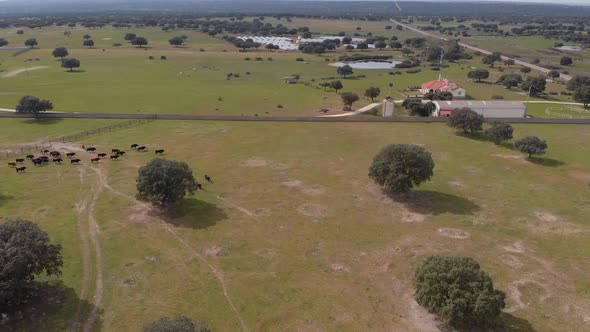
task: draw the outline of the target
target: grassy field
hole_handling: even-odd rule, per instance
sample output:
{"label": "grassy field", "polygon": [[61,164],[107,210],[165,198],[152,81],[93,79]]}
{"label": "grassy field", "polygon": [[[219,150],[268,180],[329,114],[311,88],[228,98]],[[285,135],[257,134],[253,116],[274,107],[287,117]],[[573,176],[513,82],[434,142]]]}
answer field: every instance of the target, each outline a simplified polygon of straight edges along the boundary
{"label": "grassy field", "polygon": [[[237,52],[236,48],[220,39],[192,31],[163,32],[157,29],[74,29],[69,37],[63,36],[63,27],[28,31],[23,35],[16,35],[15,30],[0,30],[0,36],[5,38],[13,45],[19,45],[27,38],[36,37],[39,42],[39,48],[14,57],[10,51],[1,51],[0,56],[0,107],[13,108],[23,95],[29,94],[49,99],[53,102],[57,111],[72,112],[219,114],[234,115],[316,115],[318,109],[327,108],[337,112],[341,107],[339,94],[307,87],[303,83],[316,85],[320,82],[340,79],[335,68],[327,64],[336,61],[342,52],[319,56],[288,52],[253,51],[246,53]],[[353,91],[362,96],[368,86],[379,86],[384,97],[388,92],[388,83],[395,83],[395,89],[404,89],[438,78],[439,74],[465,87],[471,98],[489,100],[496,94],[508,100],[523,100],[523,95],[492,84],[477,84],[467,79],[467,73],[473,68],[482,68],[478,57],[452,65],[439,72],[433,71],[425,63],[418,74],[407,74],[405,70],[356,70],[355,74],[366,77],[343,80],[345,91]],[[350,32],[359,24],[377,35],[385,30],[385,22],[365,22],[343,21],[338,24],[316,20],[295,19],[292,26],[308,25],[314,32],[333,33],[328,27]],[[80,59],[82,63],[79,71],[70,73],[59,66],[60,62],[51,56],[51,51],[58,46],[68,47],[71,56]],[[147,50],[134,47],[123,41],[124,34],[131,31],[150,40]],[[168,45],[167,40],[173,36],[187,34],[186,47],[176,48]],[[502,67],[503,72],[493,69],[490,82],[511,71],[518,71],[519,67]],[[301,74],[301,84],[291,85],[283,83],[282,78],[293,74]],[[91,35],[97,46],[91,49],[82,47],[82,36],[87,33]],[[369,51],[370,54],[392,54],[395,59],[404,59],[398,51]],[[550,86],[551,91],[564,90],[562,85]],[[554,100],[572,101],[569,97],[560,97]],[[361,107],[369,101],[360,100],[356,106]],[[392,93],[395,99],[403,99],[403,95]],[[410,35],[409,31],[389,33]],[[400,71],[400,75],[388,75],[394,71]],[[240,76],[228,79],[230,73]],[[160,60],[160,56],[166,56],[168,60]],[[305,61],[294,61],[301,56]],[[123,44],[115,48],[114,43]]]}
{"label": "grassy field", "polygon": [[[374,124],[240,123],[161,121],[55,148],[72,152],[81,144],[97,146],[101,152],[139,142],[151,148],[166,148],[166,158],[187,161],[199,180],[207,173],[215,181],[171,211],[155,212],[134,200],[136,169],[153,158],[153,153],[129,153],[123,160],[92,165],[82,152],[84,166],[29,167],[27,174],[17,176],[11,168],[1,167],[0,216],[32,219],[64,246],[65,261],[63,283],[70,290],[62,305],[46,319],[20,323],[26,330],[61,330],[87,320],[99,293],[97,329],[108,331],[138,330],[144,323],[165,315],[183,314],[208,321],[215,331],[240,330],[241,322],[250,330],[393,330],[416,331],[436,330],[434,320],[413,303],[411,281],[413,270],[424,257],[434,254],[467,255],[476,258],[508,295],[503,324],[514,331],[587,331],[590,290],[588,281],[590,248],[586,239],[590,230],[587,192],[590,179],[587,139],[590,131],[587,126],[516,125],[515,136],[538,135],[549,142],[549,153],[534,164],[510,148],[457,136],[443,124]],[[384,145],[393,143],[421,144],[431,151],[436,164],[434,179],[406,197],[388,198],[365,175],[374,154]],[[66,120],[47,126],[47,131],[94,125]],[[14,120],[1,120],[2,140],[6,139],[4,128],[29,126]],[[40,137],[36,131],[26,129],[18,138],[30,142]],[[76,319],[79,299],[81,315]]]}

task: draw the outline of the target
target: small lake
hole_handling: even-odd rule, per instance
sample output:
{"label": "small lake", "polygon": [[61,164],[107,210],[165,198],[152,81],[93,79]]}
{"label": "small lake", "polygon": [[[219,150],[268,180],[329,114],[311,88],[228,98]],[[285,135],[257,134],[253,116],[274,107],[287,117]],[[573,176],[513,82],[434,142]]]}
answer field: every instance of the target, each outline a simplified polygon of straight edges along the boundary
{"label": "small lake", "polygon": [[558,50],[569,51],[582,51],[582,48],[578,46],[573,46],[564,45],[564,46],[556,47],[554,48]]}
{"label": "small lake", "polygon": [[373,61],[369,60],[367,61],[345,62],[341,62],[331,63],[330,66],[340,67],[341,66],[348,65],[355,69],[394,69],[397,64],[401,63],[401,61],[397,61],[393,60],[389,61]]}

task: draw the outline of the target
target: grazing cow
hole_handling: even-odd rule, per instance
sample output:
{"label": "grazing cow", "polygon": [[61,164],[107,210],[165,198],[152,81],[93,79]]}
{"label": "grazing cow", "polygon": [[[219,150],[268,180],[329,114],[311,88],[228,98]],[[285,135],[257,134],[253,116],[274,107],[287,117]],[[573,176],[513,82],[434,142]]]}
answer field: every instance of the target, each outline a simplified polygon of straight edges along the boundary
{"label": "grazing cow", "polygon": [[72,159],[71,162],[71,164],[80,164],[78,163],[82,160],[78,159]]}
{"label": "grazing cow", "polygon": [[16,172],[18,173],[22,173],[25,172],[25,171],[27,167],[23,167],[25,166],[16,168]]}
{"label": "grazing cow", "polygon": [[141,147],[137,147],[137,151],[141,152],[145,152],[146,150],[146,146],[139,146]]}
{"label": "grazing cow", "polygon": [[34,166],[42,166],[43,162],[43,160],[39,158],[34,159],[32,161]]}
{"label": "grazing cow", "polygon": [[163,149],[157,149],[159,150],[155,150],[155,154],[162,154],[166,151]]}
{"label": "grazing cow", "polygon": [[15,160],[17,163],[22,163],[26,160],[25,159],[19,158]]}
{"label": "grazing cow", "polygon": [[49,150],[45,149],[43,150],[41,150],[40,153],[44,154],[48,154],[49,152]]}
{"label": "grazing cow", "polygon": [[61,156],[61,153],[57,151],[54,151],[50,152],[50,154],[52,157],[56,157]]}
{"label": "grazing cow", "polygon": [[8,165],[10,167],[16,167],[17,165],[17,163],[15,162],[9,162]]}
{"label": "grazing cow", "polygon": [[195,183],[198,189],[204,190],[202,187],[201,183],[197,182]]}
{"label": "grazing cow", "polygon": [[111,155],[110,158],[112,160],[116,160],[121,156],[117,155]]}
{"label": "grazing cow", "polygon": [[29,155],[27,155],[26,158],[27,159],[31,160],[35,158],[35,156],[31,154]]}
{"label": "grazing cow", "polygon": [[55,158],[51,161],[54,163],[58,163],[61,164],[63,162],[62,158]]}
{"label": "grazing cow", "polygon": [[132,149],[137,149],[139,145],[137,144],[133,144],[129,147]]}
{"label": "grazing cow", "polygon": [[101,159],[99,158],[92,158],[91,161],[91,163],[96,163],[100,162]]}
{"label": "grazing cow", "polygon": [[214,183],[213,182],[210,176],[206,175],[204,177],[206,180],[207,181],[210,183]]}
{"label": "grazing cow", "polygon": [[105,153],[99,153],[96,155],[100,158],[106,158],[107,154]]}
{"label": "grazing cow", "polygon": [[124,151],[119,151],[115,153],[117,154],[116,155],[122,156],[125,155],[126,152]]}
{"label": "grazing cow", "polygon": [[110,151],[114,154],[115,154],[120,151],[122,150],[119,149],[113,149]]}
{"label": "grazing cow", "polygon": [[49,157],[47,156],[42,156],[37,159],[45,160],[49,160]]}
{"label": "grazing cow", "polygon": [[69,158],[73,158],[72,157],[76,156],[76,153],[72,152],[68,153],[65,155]]}
{"label": "grazing cow", "polygon": [[87,152],[92,152],[96,151],[96,148],[94,147],[89,147],[85,149]]}

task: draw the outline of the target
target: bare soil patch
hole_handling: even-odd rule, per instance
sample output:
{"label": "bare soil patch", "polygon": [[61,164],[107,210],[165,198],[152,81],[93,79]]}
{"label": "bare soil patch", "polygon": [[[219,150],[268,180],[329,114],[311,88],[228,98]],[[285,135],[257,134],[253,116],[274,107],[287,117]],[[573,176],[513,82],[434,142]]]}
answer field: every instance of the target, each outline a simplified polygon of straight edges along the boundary
{"label": "bare soil patch", "polygon": [[425,221],[426,217],[424,214],[416,213],[408,211],[403,211],[401,215],[401,220],[399,220],[403,223],[421,223]]}
{"label": "bare soil patch", "polygon": [[503,254],[498,257],[501,262],[513,268],[518,268],[522,267],[523,264],[522,263],[518,258],[512,255],[507,254]]}
{"label": "bare soil patch", "polygon": [[209,247],[204,251],[205,255],[214,257],[218,257],[227,255],[227,251],[223,246],[219,245],[214,245],[210,247]]}
{"label": "bare soil patch", "polygon": [[248,159],[247,159],[240,162],[240,166],[245,167],[264,167],[268,165],[269,164],[268,160],[265,159],[260,157],[253,157]]}
{"label": "bare soil patch", "polygon": [[335,273],[345,273],[350,272],[350,267],[342,263],[334,263],[330,264],[330,270]]}
{"label": "bare soil patch", "polygon": [[470,238],[471,234],[468,232],[459,229],[449,228],[439,228],[438,231],[441,235],[447,237],[455,239],[466,239]]}
{"label": "bare soil patch", "polygon": [[297,208],[297,212],[303,215],[313,217],[322,217],[326,216],[327,212],[327,208],[319,204],[313,203],[304,203]]}

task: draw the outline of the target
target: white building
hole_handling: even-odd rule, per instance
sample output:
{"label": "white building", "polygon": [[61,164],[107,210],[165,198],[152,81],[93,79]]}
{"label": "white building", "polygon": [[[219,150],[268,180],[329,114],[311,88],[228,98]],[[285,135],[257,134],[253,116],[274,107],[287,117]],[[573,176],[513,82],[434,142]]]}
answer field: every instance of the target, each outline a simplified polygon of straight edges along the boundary
{"label": "white building", "polygon": [[447,117],[451,115],[453,111],[463,108],[469,108],[487,118],[525,118],[527,114],[525,103],[521,101],[455,101],[434,101],[436,108],[432,116],[443,116]]}

